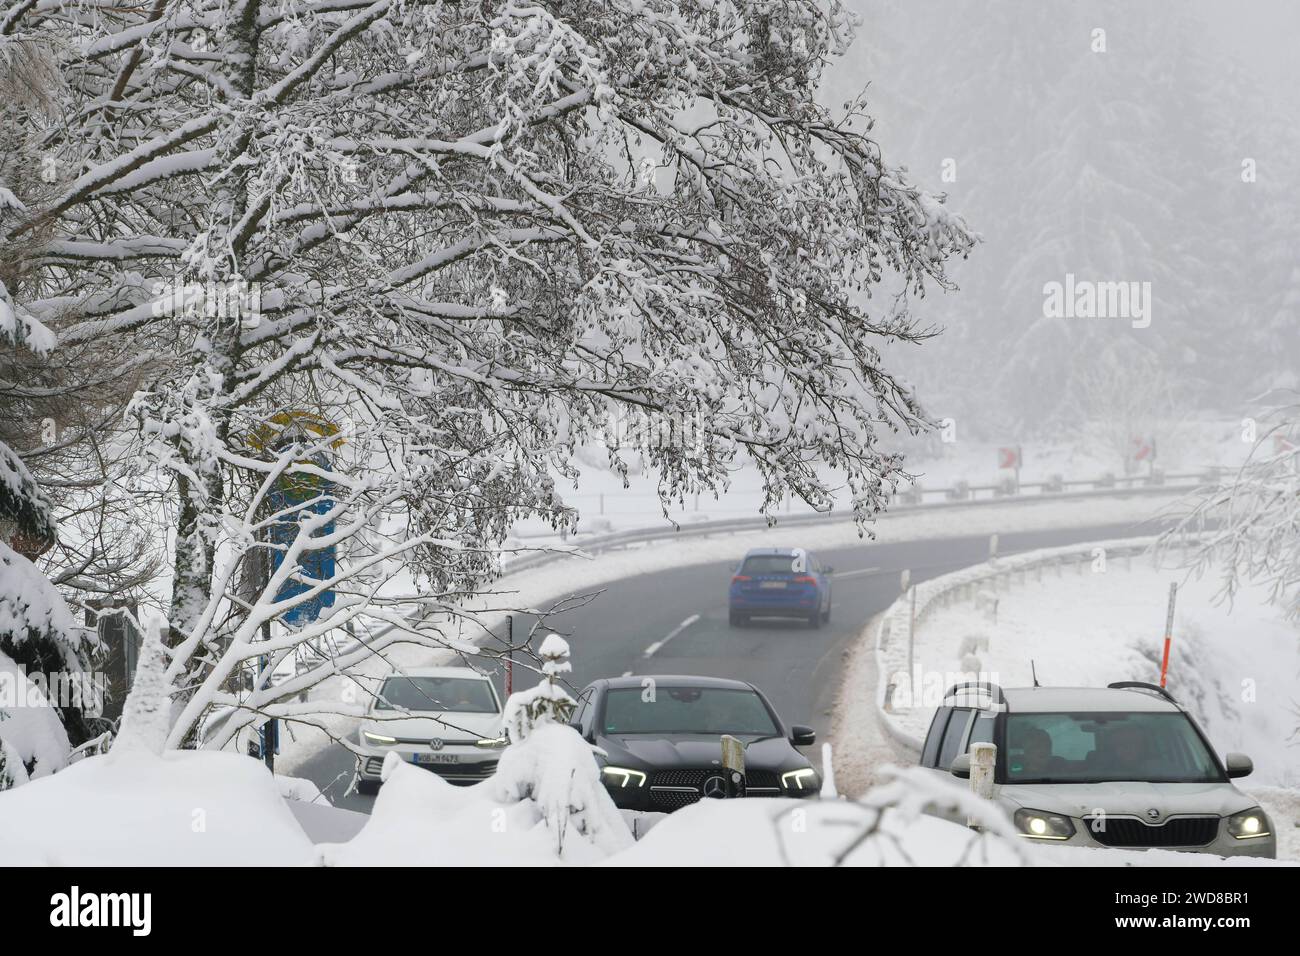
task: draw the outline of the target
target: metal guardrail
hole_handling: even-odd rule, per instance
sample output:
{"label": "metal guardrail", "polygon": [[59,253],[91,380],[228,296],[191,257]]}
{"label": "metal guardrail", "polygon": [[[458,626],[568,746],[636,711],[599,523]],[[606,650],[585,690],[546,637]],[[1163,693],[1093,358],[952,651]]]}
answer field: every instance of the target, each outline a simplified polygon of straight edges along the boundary
{"label": "metal guardrail", "polygon": [[[1085,481],[1025,483],[1019,486],[1021,493],[999,493],[1000,486],[967,486],[960,483],[952,488],[919,489],[920,494],[944,494],[944,500],[927,503],[922,500],[910,500],[909,492],[900,492],[890,503],[888,514],[983,506],[1019,501],[1062,501],[1146,495],[1161,495],[1192,490],[1212,480],[1210,473],[1144,476],[1140,478],[1117,478],[1111,476]],[[595,554],[649,541],[766,529],[772,527],[810,526],[851,521],[851,512],[839,512],[783,515],[771,524],[762,516],[701,521],[660,527],[634,529],[583,538],[573,544],[534,550],[504,565],[503,573],[508,575],[576,554]],[[1070,486],[1091,485],[1091,490],[1079,491],[1054,490]],[[995,497],[976,499],[975,492],[993,490]],[[1038,495],[1025,495],[1024,490],[1033,488],[1042,489]]]}
{"label": "metal guardrail", "polygon": [[907,749],[920,753],[921,740],[903,727],[893,706],[895,686],[890,679],[900,673],[911,675],[918,663],[912,657],[912,644],[915,635],[937,610],[962,602],[977,601],[990,587],[995,594],[1011,586],[1029,584],[1031,575],[1040,582],[1046,572],[1060,577],[1069,568],[1079,573],[1097,560],[1099,550],[1107,561],[1118,558],[1125,559],[1127,569],[1131,569],[1133,558],[1147,554],[1160,538],[1157,534],[1125,539],[1111,539],[1029,550],[993,558],[919,583],[904,591],[875,619],[873,647],[877,670],[876,707],[883,727],[892,739]]}

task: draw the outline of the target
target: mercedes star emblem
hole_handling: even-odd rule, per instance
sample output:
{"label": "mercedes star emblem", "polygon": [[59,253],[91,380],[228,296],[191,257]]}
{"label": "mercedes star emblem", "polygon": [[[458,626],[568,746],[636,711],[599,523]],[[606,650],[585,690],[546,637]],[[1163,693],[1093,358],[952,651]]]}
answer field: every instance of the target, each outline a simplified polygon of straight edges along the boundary
{"label": "mercedes star emblem", "polygon": [[717,799],[726,797],[726,787],[724,779],[720,776],[715,775],[707,778],[702,787],[703,797]]}

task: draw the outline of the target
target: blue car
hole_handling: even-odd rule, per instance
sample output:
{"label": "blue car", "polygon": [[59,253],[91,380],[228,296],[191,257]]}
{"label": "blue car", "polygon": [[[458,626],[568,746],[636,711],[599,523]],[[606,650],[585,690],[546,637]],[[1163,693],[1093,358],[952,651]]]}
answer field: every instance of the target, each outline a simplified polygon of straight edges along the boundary
{"label": "blue car", "polygon": [[729,593],[729,619],[732,626],[744,626],[753,617],[784,617],[805,619],[812,627],[819,627],[831,618],[831,567],[822,565],[813,553],[800,548],[759,548],[748,552],[732,578]]}

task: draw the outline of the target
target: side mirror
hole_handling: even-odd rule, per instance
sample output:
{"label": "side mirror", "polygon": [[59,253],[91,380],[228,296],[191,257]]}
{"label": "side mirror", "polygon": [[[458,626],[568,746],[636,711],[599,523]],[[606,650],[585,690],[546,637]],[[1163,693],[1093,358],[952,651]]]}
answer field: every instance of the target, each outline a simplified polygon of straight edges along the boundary
{"label": "side mirror", "polygon": [[1249,756],[1239,753],[1227,753],[1225,760],[1225,766],[1228,778],[1238,778],[1249,776],[1253,771],[1253,762]]}
{"label": "side mirror", "polygon": [[791,728],[790,741],[796,746],[810,746],[816,743],[816,736],[815,732],[812,728],[802,725],[793,725]]}
{"label": "side mirror", "polygon": [[833,566],[823,566],[823,573],[827,574],[831,574],[835,570]]}
{"label": "side mirror", "polygon": [[968,754],[961,754],[954,758],[951,764],[950,769],[951,774],[955,777],[963,779],[969,779],[971,770],[970,765],[970,758]]}

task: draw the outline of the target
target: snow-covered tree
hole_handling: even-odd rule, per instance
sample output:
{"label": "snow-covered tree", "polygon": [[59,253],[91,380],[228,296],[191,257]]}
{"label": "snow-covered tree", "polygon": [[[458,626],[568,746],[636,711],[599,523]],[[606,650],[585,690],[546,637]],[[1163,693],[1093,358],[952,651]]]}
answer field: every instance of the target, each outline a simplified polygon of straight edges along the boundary
{"label": "snow-covered tree", "polygon": [[509,740],[514,743],[523,742],[539,726],[550,723],[567,723],[576,708],[576,703],[563,686],[564,675],[572,671],[567,642],[557,634],[551,632],[543,640],[537,652],[541,662],[540,671],[542,679],[533,688],[511,695],[504,709],[503,722]]}
{"label": "snow-covered tree", "polygon": [[[56,530],[50,502],[22,459],[0,440],[0,790],[59,768],[67,760],[71,742],[79,743],[87,737],[83,711],[96,704],[79,696],[86,685],[74,682],[82,673],[94,643],[91,636],[76,624],[61,593],[15,546],[30,545],[42,546],[55,538]],[[9,304],[4,286],[0,282],[0,342],[44,351],[50,347],[48,331],[32,319],[20,319]],[[66,685],[66,698],[58,693]],[[17,704],[10,712],[6,704]]]}
{"label": "snow-covered tree", "polygon": [[[693,439],[648,449],[665,499],[725,485],[737,455],[751,458],[765,479],[769,515],[791,490],[821,509],[831,506],[822,460],[839,469],[862,519],[881,508],[902,460],[880,448],[880,432],[924,425],[915,396],[880,360],[885,342],[920,340],[908,303],[927,288],[949,288],[944,262],[974,243],[964,223],[884,161],[858,103],[834,115],[814,99],[825,63],[849,48],[854,24],[839,1],[732,0],[686,5],[660,0],[492,0],[471,4],[408,0],[220,0],[126,9],[21,0],[0,15],[3,48],[37,50],[61,81],[46,104],[2,103],[6,145],[26,157],[9,179],[20,209],[0,230],[14,313],[48,324],[65,348],[107,338],[130,344],[131,368],[146,370],[130,416],[136,444],[173,491],[175,555],[170,612],[173,683],[204,705],[255,651],[249,641],[281,593],[260,591],[261,602],[232,591],[269,520],[257,511],[281,477],[313,475],[338,487],[337,499],[317,498],[341,531],[296,506],[274,521],[303,520],[340,550],[339,577],[307,586],[347,590],[320,629],[361,622],[398,561],[412,566],[429,605],[453,606],[498,570],[497,545],[519,517],[539,514],[559,527],[576,521],[550,475],[574,475],[573,450],[620,413],[701,424]],[[296,414],[329,424],[342,444],[326,468],[279,457],[254,438]],[[889,272],[905,292],[876,307],[868,296]],[[318,632],[308,628],[273,638],[301,648]],[[376,651],[362,643],[344,664]]]}
{"label": "snow-covered tree", "polygon": [[601,781],[591,746],[567,722],[577,705],[560,683],[571,668],[568,643],[556,633],[549,633],[536,652],[541,662],[539,683],[532,688],[512,695],[505,705],[503,719],[510,745],[503,753],[491,785],[498,800],[509,803],[526,802],[531,805],[537,825],[547,827],[558,855],[563,856],[570,833],[609,854],[631,845],[632,835]]}
{"label": "snow-covered tree", "polygon": [[1198,574],[1210,571],[1221,575],[1221,596],[1230,601],[1244,584],[1264,584],[1271,600],[1291,618],[1300,618],[1300,401],[1275,407],[1258,431],[1258,439],[1246,463],[1226,480],[1193,496],[1176,526],[1162,537],[1161,546],[1192,543],[1191,569]]}

